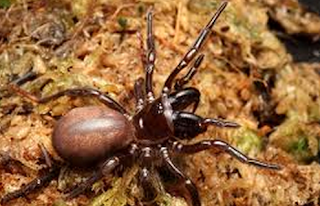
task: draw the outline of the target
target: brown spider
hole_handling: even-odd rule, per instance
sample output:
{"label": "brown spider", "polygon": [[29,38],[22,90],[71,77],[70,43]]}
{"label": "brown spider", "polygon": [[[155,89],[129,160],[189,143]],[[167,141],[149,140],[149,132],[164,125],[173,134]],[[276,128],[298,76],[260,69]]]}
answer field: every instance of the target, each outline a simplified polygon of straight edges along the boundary
{"label": "brown spider", "polygon": [[[264,163],[248,157],[227,143],[221,140],[206,140],[193,144],[184,144],[179,140],[189,140],[206,131],[208,126],[213,125],[220,127],[240,127],[237,123],[211,118],[203,118],[194,113],[199,103],[200,93],[195,87],[184,87],[194,75],[204,58],[203,54],[198,55],[200,49],[209,35],[214,24],[228,3],[224,1],[208,23],[202,30],[195,42],[177,66],[171,73],[164,84],[160,97],[155,98],[152,86],[152,77],[156,58],[154,40],[152,29],[152,11],[147,12],[147,48],[145,68],[146,75],[145,80],[141,78],[137,79],[134,86],[134,90],[136,101],[136,113],[132,116],[119,104],[106,94],[94,89],[88,88],[67,89],[51,96],[39,99],[18,87],[26,79],[21,79],[10,85],[16,92],[39,103],[45,103],[64,95],[73,96],[94,96],[108,107],[90,106],[73,109],[60,119],[55,126],[52,136],[53,147],[62,158],[71,164],[78,166],[88,166],[95,165],[99,168],[85,181],[69,193],[69,197],[74,197],[83,192],[95,182],[104,176],[111,173],[120,166],[130,167],[134,162],[139,165],[138,179],[144,191],[144,202],[153,201],[157,194],[157,190],[153,184],[152,177],[154,170],[161,167],[167,171],[181,182],[186,190],[190,199],[190,204],[194,206],[201,206],[199,195],[195,185],[173,162],[171,156],[176,153],[185,154],[190,154],[213,148],[226,152],[242,162],[269,169],[279,169],[278,165]],[[27,194],[38,188],[42,187],[58,175],[61,167],[53,165],[49,172],[37,178],[17,191],[5,195],[2,199],[2,203],[4,203]],[[178,73],[188,66],[193,59],[196,59],[186,75],[180,79],[176,79]],[[193,105],[193,112],[184,111],[187,107]],[[174,91],[171,89],[175,81]]]}

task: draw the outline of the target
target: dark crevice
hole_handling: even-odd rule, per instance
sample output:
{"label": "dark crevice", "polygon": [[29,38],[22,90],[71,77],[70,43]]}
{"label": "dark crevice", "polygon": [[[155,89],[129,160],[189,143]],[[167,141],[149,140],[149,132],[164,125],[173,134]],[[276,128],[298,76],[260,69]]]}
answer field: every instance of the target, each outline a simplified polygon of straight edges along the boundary
{"label": "dark crevice", "polygon": [[285,44],[286,48],[288,51],[292,56],[295,62],[320,62],[320,40],[315,38],[315,37],[304,33],[292,34],[287,34],[285,30],[279,22],[278,22],[269,15],[268,25],[271,30],[274,31],[278,38]]}
{"label": "dark crevice", "polygon": [[320,16],[320,1],[316,0],[298,0],[301,5],[307,10],[316,14],[319,14]]}
{"label": "dark crevice", "polygon": [[276,79],[276,75],[274,70],[266,70],[261,73],[262,79],[259,81],[254,81],[253,84],[255,90],[257,94],[261,97],[262,101],[258,108],[257,109],[253,111],[253,114],[259,123],[258,126],[260,128],[266,125],[267,125],[271,128],[273,128],[279,125],[285,120],[286,116],[287,115],[281,114],[277,114],[275,110],[276,106],[275,102],[272,100],[272,96],[271,94],[272,90],[275,86]]}

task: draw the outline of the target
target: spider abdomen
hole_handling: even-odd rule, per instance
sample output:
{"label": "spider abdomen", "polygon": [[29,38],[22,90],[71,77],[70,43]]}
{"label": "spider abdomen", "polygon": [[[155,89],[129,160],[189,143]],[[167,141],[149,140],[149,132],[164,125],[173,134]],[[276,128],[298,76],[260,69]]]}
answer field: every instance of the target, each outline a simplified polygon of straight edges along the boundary
{"label": "spider abdomen", "polygon": [[96,106],[89,106],[87,107],[75,108],[69,112],[58,121],[53,132],[52,138],[53,146],[60,156],[72,164],[80,166],[86,166],[94,164],[105,159],[106,157],[114,155],[115,152],[127,146],[133,139],[133,133],[131,123],[120,113],[109,108]]}

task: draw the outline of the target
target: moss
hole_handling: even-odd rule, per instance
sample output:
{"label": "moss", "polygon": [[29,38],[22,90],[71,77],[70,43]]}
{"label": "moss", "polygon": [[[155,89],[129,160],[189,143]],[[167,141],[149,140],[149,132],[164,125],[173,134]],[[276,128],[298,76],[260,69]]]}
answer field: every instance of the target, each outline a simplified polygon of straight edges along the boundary
{"label": "moss", "polygon": [[314,158],[314,157],[309,148],[308,137],[303,134],[299,136],[297,140],[293,141],[289,144],[287,149],[289,153],[291,153],[295,158],[298,162],[305,163],[310,163]]}
{"label": "moss", "polygon": [[54,202],[53,205],[54,206],[67,206],[68,204],[63,200],[58,200]]}
{"label": "moss", "polygon": [[9,8],[11,4],[11,1],[9,0],[0,0],[0,8]]}
{"label": "moss", "polygon": [[237,132],[233,138],[234,139],[236,143],[236,147],[243,152],[247,154],[251,152],[252,152],[256,153],[260,151],[262,147],[262,139],[254,130],[244,127],[243,127]]}
{"label": "moss", "polygon": [[303,121],[302,122],[302,117],[298,118],[297,116],[292,116],[288,119],[278,127],[276,131],[270,136],[271,143],[281,148],[291,154],[297,162],[304,164],[310,163],[314,158],[317,152],[318,148],[317,132],[312,130],[316,128],[314,128]]}
{"label": "moss", "polygon": [[111,205],[116,206],[125,206],[127,203],[127,198],[124,192],[121,182],[122,182],[122,178],[118,178],[113,181],[112,186],[111,188],[102,194],[93,199],[93,201],[88,205],[91,206],[107,206]]}
{"label": "moss", "polygon": [[124,17],[119,17],[117,21],[118,21],[118,23],[123,31],[124,30],[127,28],[128,24],[128,20]]}

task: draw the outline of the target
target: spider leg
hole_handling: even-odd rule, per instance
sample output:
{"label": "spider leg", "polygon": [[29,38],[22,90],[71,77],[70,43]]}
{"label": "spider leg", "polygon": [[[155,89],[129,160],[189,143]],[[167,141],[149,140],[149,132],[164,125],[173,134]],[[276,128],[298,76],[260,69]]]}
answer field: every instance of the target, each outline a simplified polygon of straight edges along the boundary
{"label": "spider leg", "polygon": [[108,175],[116,169],[120,164],[132,164],[133,161],[135,157],[137,150],[137,146],[134,144],[132,144],[127,151],[124,151],[124,154],[111,157],[102,164],[98,170],[85,181],[79,185],[69,193],[68,194],[66,198],[71,199],[79,195],[92,186],[92,185],[103,177]]}
{"label": "spider leg", "polygon": [[144,107],[144,95],[142,87],[143,88],[144,79],[143,78],[139,78],[135,81],[134,88],[134,94],[136,101],[136,110],[139,111]]}
{"label": "spider leg", "polygon": [[141,153],[140,162],[139,161],[141,168],[139,171],[139,182],[143,190],[143,202],[147,204],[152,202],[153,201],[154,201],[158,194],[158,189],[154,186],[154,182],[152,176],[154,167],[153,166],[153,162],[152,162],[154,158],[153,155],[152,150],[150,147],[146,147],[141,149]]}
{"label": "spider leg", "polygon": [[52,167],[48,169],[43,169],[43,171],[39,171],[44,174],[40,176],[30,182],[22,187],[22,188],[16,191],[6,194],[1,200],[1,204],[4,204],[14,199],[21,197],[23,197],[29,194],[34,191],[46,186],[48,184],[59,175],[59,172],[61,168],[61,166],[52,166]]}
{"label": "spider leg", "polygon": [[179,111],[175,111],[174,113],[173,111],[172,119],[174,127],[174,136],[180,139],[190,139],[206,131],[209,125],[213,125],[221,127],[230,127],[234,128],[239,127],[239,124],[232,122],[224,120],[209,118],[202,118],[202,117],[195,114],[189,112]]}
{"label": "spider leg", "polygon": [[153,32],[152,27],[152,10],[150,9],[147,14],[147,45],[146,64],[145,68],[146,76],[146,90],[147,100],[150,104],[154,99],[154,95],[152,85],[152,77],[155,65],[156,55],[154,40]]}
{"label": "spider leg", "polygon": [[32,192],[41,188],[48,184],[55,178],[58,176],[61,168],[61,164],[57,163],[59,162],[57,161],[52,162],[51,157],[47,150],[44,146],[43,144],[39,144],[41,151],[46,163],[47,167],[47,168],[41,170],[40,173],[41,175],[25,185],[20,189],[13,192],[7,194],[1,199],[1,203],[3,204],[8,202],[14,199],[25,196]]}
{"label": "spider leg", "polygon": [[242,162],[247,164],[256,166],[269,169],[277,169],[275,170],[281,169],[279,165],[266,163],[246,156],[246,155],[241,152],[227,143],[221,140],[205,140],[198,143],[193,144],[189,145],[185,145],[181,143],[175,141],[172,145],[174,151],[178,153],[182,153],[191,154],[210,149],[217,149],[221,151],[225,151],[226,152],[238,160]]}
{"label": "spider leg", "polygon": [[169,170],[172,173],[183,182],[182,183],[189,194],[188,195],[192,204],[190,205],[195,206],[201,206],[201,204],[198,192],[196,187],[194,183],[184,174],[175,166],[171,159],[167,148],[166,147],[162,147],[160,150],[161,157],[163,158],[165,165]]}
{"label": "spider leg", "polygon": [[171,73],[166,80],[163,88],[162,93],[168,94],[170,92],[173,82],[175,78],[181,70],[188,66],[188,65],[194,58],[198,53],[207,38],[211,32],[211,30],[216,21],[220,15],[227,5],[227,2],[223,2],[208,23],[201,32],[191,48],[187,52],[183,58],[176,67]]}
{"label": "spider leg", "polygon": [[9,86],[12,90],[20,95],[25,97],[29,99],[34,102],[42,104],[42,103],[46,103],[61,97],[62,96],[70,96],[74,97],[83,96],[92,96],[96,97],[99,101],[111,108],[116,110],[123,114],[129,115],[128,114],[128,113],[122,106],[109,96],[106,94],[98,90],[91,88],[83,88],[67,89],[54,94],[50,96],[46,97],[39,98],[28,92],[24,90],[17,85],[13,83],[10,83]]}
{"label": "spider leg", "polygon": [[77,185],[72,191],[68,193],[66,198],[68,199],[72,199],[78,196],[84,192],[85,190],[89,189],[92,185],[103,177],[101,171],[96,171],[86,180],[79,185]]}
{"label": "spider leg", "polygon": [[152,176],[152,169],[147,167],[148,166],[145,166],[141,168],[139,172],[139,183],[141,186],[143,190],[143,197],[142,201],[146,204],[153,202],[156,198],[158,194],[158,192],[153,183],[154,182]]}
{"label": "spider leg", "polygon": [[196,88],[190,87],[188,88],[184,88],[178,91],[174,92],[170,94],[168,99],[174,111],[175,110],[182,110],[186,108],[190,105],[193,104],[193,108],[192,113],[194,113],[198,106],[200,99],[200,93]]}
{"label": "spider leg", "polygon": [[204,54],[200,54],[195,61],[193,65],[189,70],[186,75],[179,79],[177,79],[174,86],[175,90],[181,90],[183,87],[185,85],[191,80],[196,73],[203,60],[204,56]]}
{"label": "spider leg", "polygon": [[49,168],[52,167],[53,163],[52,164],[51,156],[48,152],[47,150],[42,143],[39,143],[39,146],[41,150],[43,156],[46,164]]}
{"label": "spider leg", "polygon": [[12,82],[17,85],[21,85],[29,81],[31,81],[38,77],[38,74],[31,70],[32,71],[29,71],[22,76],[17,79]]}
{"label": "spider leg", "polygon": [[146,66],[146,52],[144,48],[144,41],[142,35],[138,30],[137,32],[137,36],[140,44],[139,53],[141,61],[143,68],[147,67]]}

